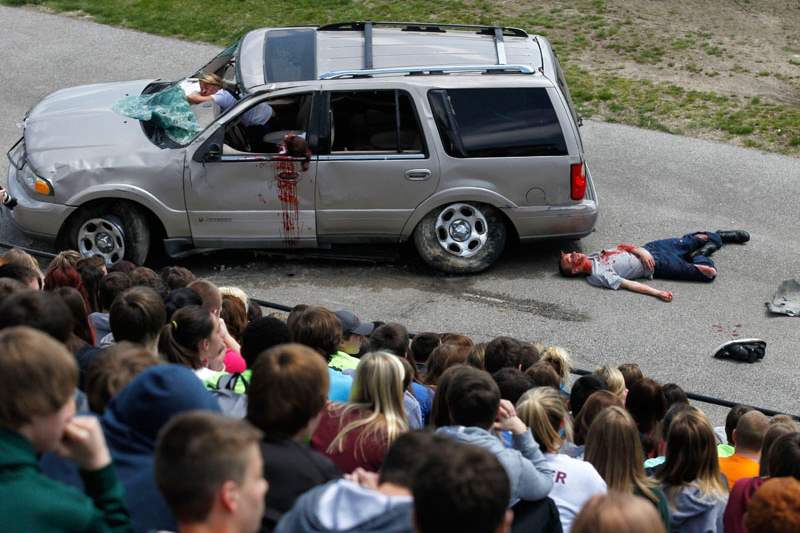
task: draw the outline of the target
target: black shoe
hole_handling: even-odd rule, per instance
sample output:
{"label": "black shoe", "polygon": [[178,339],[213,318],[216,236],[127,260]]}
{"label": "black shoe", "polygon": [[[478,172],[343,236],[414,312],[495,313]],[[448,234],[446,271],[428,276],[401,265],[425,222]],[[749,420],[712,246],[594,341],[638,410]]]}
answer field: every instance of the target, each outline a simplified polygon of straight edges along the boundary
{"label": "black shoe", "polygon": [[714,358],[731,359],[742,362],[753,363],[764,358],[767,343],[761,339],[752,338],[748,339],[743,339],[727,342],[717,348],[714,354]]}
{"label": "black shoe", "polygon": [[710,241],[707,241],[703,246],[696,250],[690,253],[690,257],[693,258],[700,255],[707,257],[709,257],[719,249],[717,245]]}
{"label": "black shoe", "polygon": [[729,243],[742,244],[748,242],[750,239],[750,235],[747,231],[741,230],[718,230],[716,233],[719,235],[723,243],[727,244]]}

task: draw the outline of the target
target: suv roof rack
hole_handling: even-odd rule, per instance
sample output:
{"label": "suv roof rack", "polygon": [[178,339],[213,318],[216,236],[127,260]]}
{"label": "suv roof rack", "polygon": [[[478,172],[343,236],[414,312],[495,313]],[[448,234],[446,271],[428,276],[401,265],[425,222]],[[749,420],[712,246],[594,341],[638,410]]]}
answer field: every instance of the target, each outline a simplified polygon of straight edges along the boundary
{"label": "suv roof rack", "polygon": [[389,74],[419,75],[430,74],[434,75],[464,72],[481,72],[489,74],[533,74],[537,71],[529,65],[513,64],[502,64],[500,65],[440,65],[405,67],[396,67],[365,69],[355,69],[331,71],[323,73],[318,78],[322,80],[335,79],[346,77],[370,77],[378,75]]}
{"label": "suv roof rack", "polygon": [[449,30],[475,30],[476,33],[486,35],[495,35],[495,28],[500,28],[505,36],[521,37],[526,38],[530,35],[525,31],[519,28],[484,25],[454,24],[448,24],[417,22],[373,21],[351,21],[349,22],[334,23],[321,26],[316,29],[319,31],[364,31],[364,24],[369,24],[374,27],[378,26],[399,28],[405,31],[440,33],[445,33]]}
{"label": "suv roof rack", "polygon": [[474,30],[476,34],[493,36],[497,57],[497,65],[505,65],[507,61],[503,36],[529,38],[528,32],[518,28],[482,25],[450,24],[380,21],[352,21],[324,25],[317,28],[317,31],[359,31],[364,33],[364,70],[373,70],[372,33],[374,26],[399,28],[403,31],[435,33],[445,33],[449,30]]}

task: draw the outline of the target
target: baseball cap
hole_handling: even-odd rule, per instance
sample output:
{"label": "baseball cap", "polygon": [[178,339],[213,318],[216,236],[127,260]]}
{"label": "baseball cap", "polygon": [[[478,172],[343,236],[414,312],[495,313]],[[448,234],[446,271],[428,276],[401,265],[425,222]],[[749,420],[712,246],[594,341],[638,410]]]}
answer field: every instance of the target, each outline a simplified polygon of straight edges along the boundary
{"label": "baseball cap", "polygon": [[356,335],[366,336],[370,335],[374,329],[374,324],[367,322],[362,322],[353,312],[345,310],[339,310],[334,313],[341,323],[343,335],[358,334]]}

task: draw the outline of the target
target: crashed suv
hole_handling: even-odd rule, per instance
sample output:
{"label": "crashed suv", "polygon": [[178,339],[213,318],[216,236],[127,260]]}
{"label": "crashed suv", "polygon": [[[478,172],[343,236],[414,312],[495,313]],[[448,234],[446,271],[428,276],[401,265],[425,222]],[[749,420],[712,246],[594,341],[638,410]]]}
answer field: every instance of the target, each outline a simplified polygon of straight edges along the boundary
{"label": "crashed suv", "polygon": [[[158,246],[172,257],[208,248],[325,248],[340,243],[398,243],[412,239],[423,261],[444,272],[465,273],[483,271],[499,257],[509,239],[580,238],[592,232],[598,213],[597,195],[584,156],[577,115],[557,59],[547,39],[513,28],[435,24],[350,22],[314,27],[252,30],[190,77],[171,83],[149,80],[99,84],[60,90],[43,99],[25,115],[23,137],[9,150],[9,192],[19,200],[12,219],[25,232],[113,263],[124,258],[141,265]],[[119,105],[125,98],[181,92],[181,98],[199,89],[198,77],[214,73],[235,103],[223,109],[212,100],[192,106],[187,126],[151,117],[119,114]],[[267,102],[272,111],[257,151],[244,134],[247,112]],[[305,139],[310,157],[301,163],[280,148],[291,134]]]}

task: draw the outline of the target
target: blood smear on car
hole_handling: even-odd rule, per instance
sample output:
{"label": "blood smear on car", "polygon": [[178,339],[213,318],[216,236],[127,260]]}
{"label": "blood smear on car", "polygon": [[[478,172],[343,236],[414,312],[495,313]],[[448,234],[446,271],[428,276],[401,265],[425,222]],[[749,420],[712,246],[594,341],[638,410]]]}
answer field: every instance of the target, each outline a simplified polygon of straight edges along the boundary
{"label": "blood smear on car", "polygon": [[284,158],[277,158],[275,161],[275,177],[277,185],[278,197],[281,204],[281,231],[284,241],[291,246],[297,243],[300,235],[299,208],[299,204],[297,194],[297,184],[299,180],[299,174],[296,169],[295,162],[289,157]]}

